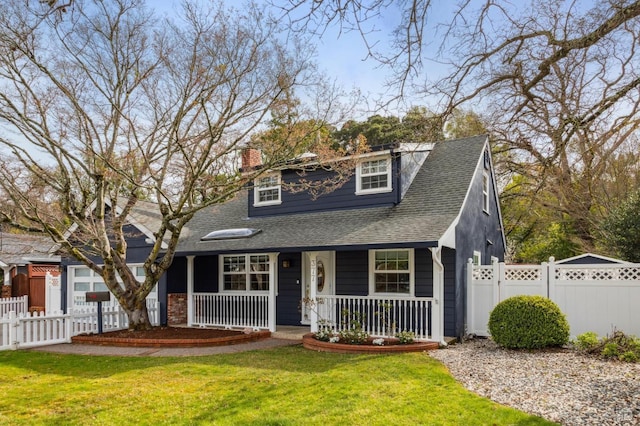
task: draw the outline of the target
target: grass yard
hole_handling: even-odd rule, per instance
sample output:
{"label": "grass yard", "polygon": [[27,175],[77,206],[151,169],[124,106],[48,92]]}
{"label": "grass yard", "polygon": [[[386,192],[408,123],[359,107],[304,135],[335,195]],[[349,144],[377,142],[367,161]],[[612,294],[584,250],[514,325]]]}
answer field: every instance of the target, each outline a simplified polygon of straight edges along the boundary
{"label": "grass yard", "polygon": [[97,357],[18,351],[0,351],[0,425],[37,424],[155,424],[330,425],[389,425],[393,424],[462,425],[539,425],[552,424],[542,419],[497,404],[468,392],[451,377],[440,363],[421,353],[394,355],[345,355],[313,352],[294,346],[271,350],[193,358]]}

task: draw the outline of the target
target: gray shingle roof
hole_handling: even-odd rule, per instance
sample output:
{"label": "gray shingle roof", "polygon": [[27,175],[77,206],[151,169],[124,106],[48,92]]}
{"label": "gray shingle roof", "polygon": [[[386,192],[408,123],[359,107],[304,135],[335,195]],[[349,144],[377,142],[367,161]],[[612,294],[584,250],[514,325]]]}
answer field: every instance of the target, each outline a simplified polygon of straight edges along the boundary
{"label": "gray shingle roof", "polygon": [[[195,216],[183,232],[178,249],[180,253],[243,251],[282,251],[304,249],[335,249],[351,247],[417,245],[431,246],[437,243],[461,211],[466,194],[485,145],[486,135],[437,143],[413,181],[402,201],[394,207],[379,207],[249,218],[247,194],[244,190],[229,202],[204,209]],[[222,240],[201,242],[200,238],[212,231],[231,228],[257,228],[263,231],[249,239]]]}
{"label": "gray shingle roof", "polygon": [[53,245],[52,241],[48,236],[25,234],[13,234],[12,233],[0,233],[0,262],[8,266],[17,265],[23,265],[32,262],[60,262],[60,256],[50,255],[49,251]]}

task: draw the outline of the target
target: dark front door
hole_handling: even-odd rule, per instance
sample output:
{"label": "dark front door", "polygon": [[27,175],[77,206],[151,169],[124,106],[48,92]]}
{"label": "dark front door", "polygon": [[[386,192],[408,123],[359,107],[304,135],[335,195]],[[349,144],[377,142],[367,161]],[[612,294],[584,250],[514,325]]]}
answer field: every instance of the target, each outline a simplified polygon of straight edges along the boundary
{"label": "dark front door", "polygon": [[276,325],[300,325],[301,279],[301,257],[299,253],[294,254],[280,254],[278,260],[278,283],[276,301]]}

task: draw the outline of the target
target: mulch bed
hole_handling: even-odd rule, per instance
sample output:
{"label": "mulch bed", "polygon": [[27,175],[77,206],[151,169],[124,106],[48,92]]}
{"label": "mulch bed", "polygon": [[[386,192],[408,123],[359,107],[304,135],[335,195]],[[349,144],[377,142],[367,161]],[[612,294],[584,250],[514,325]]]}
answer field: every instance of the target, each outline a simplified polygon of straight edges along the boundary
{"label": "mulch bed", "polygon": [[113,331],[100,334],[86,334],[72,337],[72,343],[117,346],[152,347],[187,347],[210,346],[219,346],[251,342],[270,337],[270,331],[254,331],[246,333],[243,331],[223,329],[205,328],[161,327],[154,327],[150,330],[138,330],[134,331],[124,330]]}

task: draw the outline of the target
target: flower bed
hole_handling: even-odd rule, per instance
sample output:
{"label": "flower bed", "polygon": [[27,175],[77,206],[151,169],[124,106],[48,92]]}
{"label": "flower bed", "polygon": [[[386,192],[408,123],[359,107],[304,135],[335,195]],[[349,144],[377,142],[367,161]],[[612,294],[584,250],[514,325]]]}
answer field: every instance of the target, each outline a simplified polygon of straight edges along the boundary
{"label": "flower bed", "polygon": [[312,350],[337,353],[380,353],[378,354],[391,353],[418,352],[436,349],[439,347],[438,342],[416,342],[405,344],[400,344],[399,340],[394,338],[385,338],[382,345],[373,343],[376,338],[369,338],[364,342],[360,344],[352,344],[337,342],[323,341],[316,339],[314,333],[308,333],[303,336],[303,347]]}

